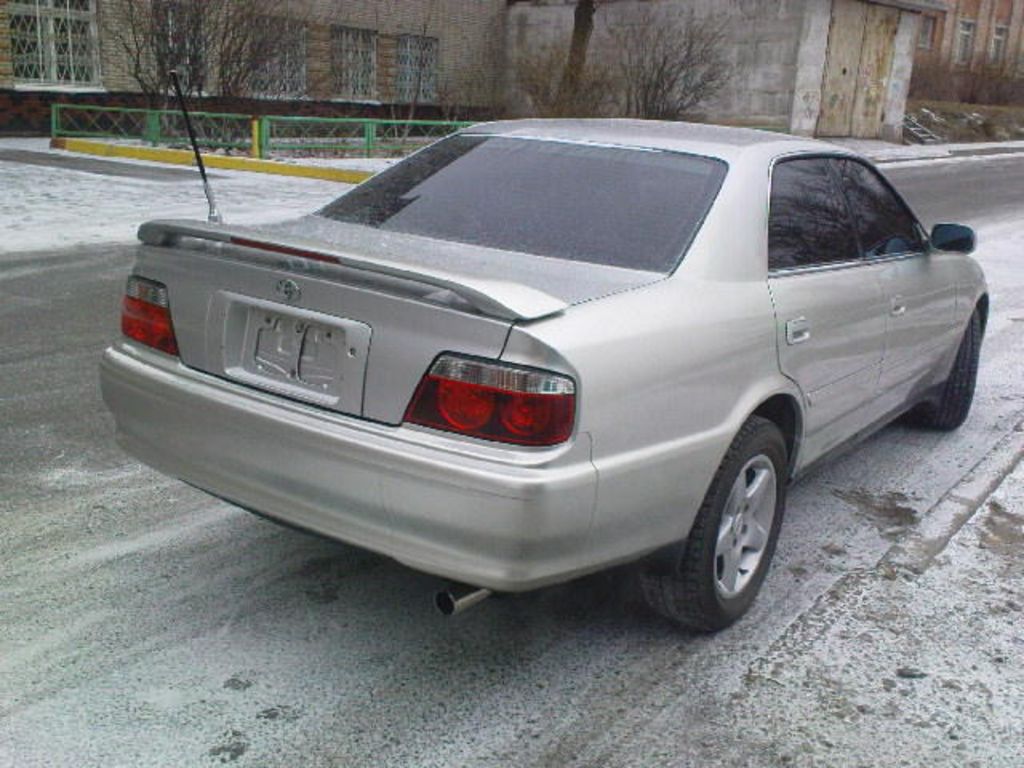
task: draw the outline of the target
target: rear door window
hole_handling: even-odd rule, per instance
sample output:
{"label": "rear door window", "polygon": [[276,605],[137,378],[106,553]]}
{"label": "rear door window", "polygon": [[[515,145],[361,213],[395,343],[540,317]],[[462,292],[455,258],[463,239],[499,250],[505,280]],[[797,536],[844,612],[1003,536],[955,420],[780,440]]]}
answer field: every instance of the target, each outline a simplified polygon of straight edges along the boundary
{"label": "rear door window", "polygon": [[713,158],[662,151],[467,134],[447,138],[390,168],[328,205],[319,214],[339,221],[432,238],[575,261],[667,273],[678,264],[712,204],[726,174],[727,164]]}
{"label": "rear door window", "polygon": [[837,179],[826,158],[802,158],[778,162],[773,169],[769,223],[769,269],[776,270],[799,268],[853,261],[859,259],[859,252],[848,208],[839,189]]}
{"label": "rear door window", "polygon": [[870,258],[907,253],[924,252],[925,245],[916,221],[905,205],[876,171],[855,160],[842,159],[835,161],[840,173],[842,187],[850,206],[864,256]]}

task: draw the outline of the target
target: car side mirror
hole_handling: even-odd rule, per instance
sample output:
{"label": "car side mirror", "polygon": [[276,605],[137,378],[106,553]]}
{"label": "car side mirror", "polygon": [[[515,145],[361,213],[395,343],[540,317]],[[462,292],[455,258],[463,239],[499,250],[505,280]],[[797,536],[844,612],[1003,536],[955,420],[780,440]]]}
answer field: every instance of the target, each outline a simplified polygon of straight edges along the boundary
{"label": "car side mirror", "polygon": [[943,251],[956,252],[968,254],[974,251],[976,246],[976,235],[972,228],[956,224],[936,224],[931,232],[930,241],[933,248]]}

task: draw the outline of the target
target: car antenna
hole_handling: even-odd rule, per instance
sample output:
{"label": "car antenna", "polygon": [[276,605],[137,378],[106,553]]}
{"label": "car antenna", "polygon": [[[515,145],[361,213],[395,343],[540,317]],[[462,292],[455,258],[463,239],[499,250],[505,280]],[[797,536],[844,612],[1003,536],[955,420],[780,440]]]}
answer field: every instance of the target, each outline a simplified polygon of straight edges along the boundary
{"label": "car antenna", "polygon": [[203,160],[201,156],[180,83],[178,74],[176,70],[170,70],[170,76],[180,109],[184,118],[186,128],[200,174],[209,207],[208,219],[209,223],[222,223],[223,219],[217,207],[212,189],[209,183]]}

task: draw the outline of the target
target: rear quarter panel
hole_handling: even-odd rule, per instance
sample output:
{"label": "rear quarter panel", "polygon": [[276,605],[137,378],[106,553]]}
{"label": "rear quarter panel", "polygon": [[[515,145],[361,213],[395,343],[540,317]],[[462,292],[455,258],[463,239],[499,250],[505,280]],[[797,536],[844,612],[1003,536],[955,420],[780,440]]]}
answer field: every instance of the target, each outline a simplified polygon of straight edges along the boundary
{"label": "rear quarter panel", "polygon": [[778,371],[771,301],[764,281],[703,281],[678,276],[652,286],[574,308],[558,319],[513,329],[503,359],[549,368],[555,359],[564,360],[579,382],[578,431],[589,435],[598,476],[598,497],[590,543],[593,559],[605,562],[625,560],[686,536],[715,471],[737,430],[762,401],[779,392],[797,393]]}
{"label": "rear quarter panel", "polygon": [[748,416],[766,399],[782,392],[802,401],[796,386],[779,372],[774,312],[767,284],[767,246],[768,168],[773,154],[758,149],[732,163],[716,202],[676,272],[659,283],[570,308],[562,317],[513,327],[503,358],[543,366],[558,358],[567,361],[579,384],[578,430],[589,433],[598,480],[598,497],[590,543],[594,559],[609,562],[624,560],[686,537],[727,447]]}

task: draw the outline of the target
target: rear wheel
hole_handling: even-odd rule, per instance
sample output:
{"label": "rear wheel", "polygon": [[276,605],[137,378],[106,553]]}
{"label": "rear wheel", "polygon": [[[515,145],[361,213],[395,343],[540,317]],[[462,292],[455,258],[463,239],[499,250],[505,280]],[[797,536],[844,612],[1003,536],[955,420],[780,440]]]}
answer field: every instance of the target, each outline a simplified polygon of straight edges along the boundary
{"label": "rear wheel", "polygon": [[950,375],[943,384],[937,401],[921,404],[911,412],[911,420],[918,425],[938,430],[949,431],[956,429],[964,423],[971,409],[975,390],[982,338],[982,326],[979,314],[976,310],[971,318],[962,340]]}
{"label": "rear wheel", "polygon": [[641,574],[641,586],[646,601],[655,611],[688,628],[708,632],[722,629],[739,619],[752,604],[764,579],[774,552],[782,520],[785,501],[787,454],[783,435],[774,423],[759,417],[750,417],[733,441],[713,480],[687,539],[645,567]]}

